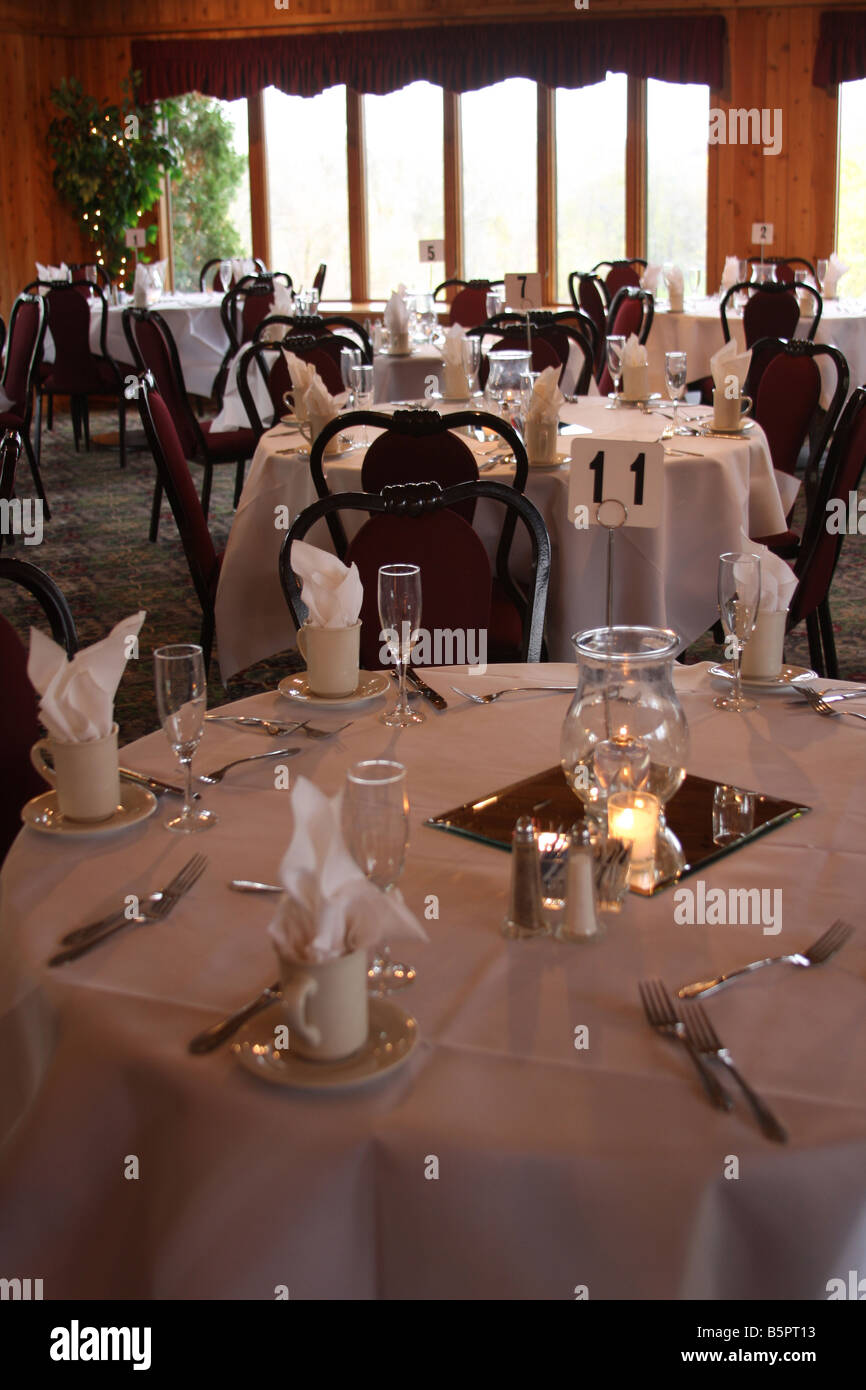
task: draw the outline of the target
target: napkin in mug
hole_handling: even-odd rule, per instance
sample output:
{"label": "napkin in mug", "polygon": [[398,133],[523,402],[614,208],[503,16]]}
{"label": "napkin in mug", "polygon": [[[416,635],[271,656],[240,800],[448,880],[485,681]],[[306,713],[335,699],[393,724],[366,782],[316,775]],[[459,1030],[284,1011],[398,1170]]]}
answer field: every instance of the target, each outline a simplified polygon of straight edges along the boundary
{"label": "napkin in mug", "polygon": [[837,297],[838,280],[850,269],[834,252],[830,257],[828,263],[828,268],[825,274],[822,287],[822,298],[833,299]]}
{"label": "napkin in mug", "polygon": [[46,265],[36,262],[37,280],[50,282],[59,281],[68,281],[72,278],[67,263],[63,262],[58,266]]}
{"label": "napkin in mug", "polygon": [[301,598],[308,610],[308,621],[315,626],[334,628],[351,626],[358,620],[363,598],[363,589],[356,563],[348,567],[334,555],[297,539],[292,545],[290,560],[291,568],[302,582]]}
{"label": "napkin in mug", "polygon": [[250,258],[231,258],[232,270],[232,281],[235,285],[243,278],[248,275],[256,275],[258,271],[254,260]]}
{"label": "napkin in mug", "polygon": [[622,368],[643,367],[648,364],[647,348],[640,343],[636,335],[631,333],[624,346],[621,357]]}
{"label": "napkin in mug", "polygon": [[292,839],[279,867],[278,880],[287,890],[278,913],[268,928],[279,957],[294,962],[316,964],[405,936],[427,942],[428,936],[395,888],[386,892],[369,881],[346,847],[341,826],[342,793],[330,799],[307,779],[299,776],[290,792],[294,826]]}
{"label": "napkin in mug", "polygon": [[558,423],[559,412],[564,402],[564,397],[558,385],[559,369],[553,366],[549,366],[541,371],[533,387],[526,417],[527,421],[534,420],[547,424]]}
{"label": "napkin in mug", "polygon": [[684,280],[682,268],[677,265],[673,265],[670,269],[665,269],[664,274],[665,282],[669,292],[672,293],[682,295],[684,291]]}
{"label": "napkin in mug", "polygon": [[743,536],[744,553],[756,555],[760,559],[761,579],[761,593],[759,605],[759,612],[787,612],[797,586],[797,577],[789,564],[769,550],[766,546],[757,544]]}
{"label": "napkin in mug", "polygon": [[662,271],[662,265],[651,263],[645,269],[641,277],[640,282],[641,288],[655,294]]}
{"label": "napkin in mug", "polygon": [[102,641],[81,649],[68,661],[65,649],[39,630],[31,629],[27,675],[40,696],[39,709],[40,719],[50,735],[63,742],[89,742],[109,735],[114,721],[114,699],[129,656],[131,638],[136,638],[147,615],[141,611],[118,623]]}
{"label": "napkin in mug", "polygon": [[286,349],[283,349],[284,358],[289,371],[292,383],[292,391],[294,403],[294,412],[298,420],[305,423],[308,418],[305,406],[305,400],[306,394],[317,376],[316,368]]}
{"label": "napkin in mug", "polygon": [[160,299],[162,294],[167,264],[167,259],[149,264],[137,264],[135,271],[133,290],[133,302],[135,307],[145,307],[157,303]]}
{"label": "napkin in mug", "polygon": [[716,389],[723,393],[733,384],[729,382],[729,377],[735,377],[737,382],[736,396],[742,395],[751,360],[751,349],[740,353],[735,342],[730,340],[710,358],[711,375]]}
{"label": "napkin in mug", "polygon": [[[279,280],[274,285],[274,297],[269,307],[268,315],[294,316],[296,309],[293,292]],[[281,341],[287,330],[285,324],[271,324],[259,336],[261,341]]]}
{"label": "napkin in mug", "polygon": [[[314,371],[313,379],[304,392],[302,402],[303,418],[310,422],[312,439],[315,439],[324,427],[328,423],[338,415],[340,408],[336,400],[328,391],[321,377]],[[340,445],[336,436],[327,446],[326,451],[336,451]],[[296,410],[297,414],[297,393],[295,393]]]}
{"label": "napkin in mug", "polygon": [[735,256],[726,256],[724,269],[722,274],[721,285],[723,293],[739,282],[739,258]]}
{"label": "napkin in mug", "polygon": [[393,292],[384,310],[384,322],[392,336],[392,344],[395,337],[399,337],[408,333],[409,317],[409,310],[404,296],[405,287],[401,285],[397,291]]}
{"label": "napkin in mug", "polygon": [[457,399],[466,397],[468,392],[468,380],[463,358],[463,343],[466,338],[466,330],[461,324],[455,324],[446,331],[442,346],[443,368],[443,393],[446,398]]}

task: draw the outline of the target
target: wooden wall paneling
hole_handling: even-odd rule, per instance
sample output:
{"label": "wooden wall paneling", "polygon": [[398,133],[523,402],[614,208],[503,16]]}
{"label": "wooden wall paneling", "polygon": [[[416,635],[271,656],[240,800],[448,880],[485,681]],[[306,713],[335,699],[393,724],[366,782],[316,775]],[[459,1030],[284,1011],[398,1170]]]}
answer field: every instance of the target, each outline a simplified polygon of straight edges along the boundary
{"label": "wooden wall paneling", "polygon": [[758,106],[774,113],[777,109],[782,111],[782,136],[781,149],[779,155],[763,155],[763,149],[759,150],[763,180],[763,217],[772,218],[774,225],[774,241],[766,254],[799,254],[792,242],[790,204],[791,182],[797,168],[803,168],[805,151],[797,149],[796,136],[798,125],[795,89],[791,86],[792,65],[791,42],[791,11],[775,10],[766,12],[766,47],[767,55],[762,99]]}
{"label": "wooden wall paneling", "polygon": [[347,147],[351,300],[355,302],[366,302],[368,298],[368,241],[363,96],[359,93],[347,89]]}
{"label": "wooden wall paneling", "polygon": [[537,94],[537,142],[538,148],[537,175],[537,265],[542,274],[543,303],[554,304],[557,298],[557,255],[555,90],[538,83]]}
{"label": "wooden wall paneling", "polygon": [[464,258],[463,225],[462,136],[459,94],[444,91],[443,96],[445,248],[445,262],[441,279],[463,277]]}

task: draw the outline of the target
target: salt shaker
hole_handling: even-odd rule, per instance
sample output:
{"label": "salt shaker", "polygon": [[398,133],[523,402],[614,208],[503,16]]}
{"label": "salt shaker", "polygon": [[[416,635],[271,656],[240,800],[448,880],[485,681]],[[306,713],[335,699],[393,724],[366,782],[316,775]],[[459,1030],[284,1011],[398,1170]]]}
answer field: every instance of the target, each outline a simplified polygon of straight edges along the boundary
{"label": "salt shaker", "polygon": [[549,934],[549,926],[545,920],[542,904],[542,888],[540,862],[534,822],[531,817],[520,817],[516,823],[512,841],[510,900],[509,909],[502,925],[502,934],[510,939],[535,937]]}
{"label": "salt shaker", "polygon": [[571,832],[566,875],[566,905],[564,918],[557,931],[558,939],[566,942],[583,943],[598,940],[604,935],[605,927],[596,914],[595,862],[590,830],[585,822],[574,826]]}

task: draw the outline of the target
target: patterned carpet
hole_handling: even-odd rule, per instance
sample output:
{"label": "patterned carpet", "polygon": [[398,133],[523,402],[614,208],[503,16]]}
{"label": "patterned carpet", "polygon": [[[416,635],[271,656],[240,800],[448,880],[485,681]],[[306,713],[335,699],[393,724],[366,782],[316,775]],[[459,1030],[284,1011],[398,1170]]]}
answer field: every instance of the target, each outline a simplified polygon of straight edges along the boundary
{"label": "patterned carpet", "polygon": [[[69,415],[57,413],[54,431],[43,434],[43,475],[52,515],[41,546],[24,546],[19,540],[8,553],[26,557],[47,570],[62,588],[73,611],[82,645],[99,640],[120,617],[144,608],[148,616],[142,632],[140,660],[130,662],[118,693],[117,714],[122,742],[128,742],[152,730],[156,722],[151,654],[154,648],[170,641],[198,641],[200,612],[173,519],[164,503],[159,539],[154,546],[147,539],[154,466],[145,447],[130,449],[126,470],[119,470],[117,447],[94,445],[90,453],[75,452]],[[855,537],[846,540],[833,586],[831,601],[841,672],[845,678],[866,680],[866,573],[863,538]],[[297,661],[285,654],[251,668],[224,688],[219,678],[217,660],[212,663],[210,705],[271,688]],[[216,469],[211,512],[211,529],[217,549],[224,547],[232,518],[233,468]],[[28,623],[42,618],[27,595],[5,585],[1,609],[25,636]],[[786,659],[807,664],[808,650],[803,627],[788,640]],[[718,650],[707,635],[690,649],[687,660],[718,658]],[[92,433],[116,430],[116,416],[109,412],[93,415]],[[23,497],[31,493],[28,469],[21,462],[18,493]]]}

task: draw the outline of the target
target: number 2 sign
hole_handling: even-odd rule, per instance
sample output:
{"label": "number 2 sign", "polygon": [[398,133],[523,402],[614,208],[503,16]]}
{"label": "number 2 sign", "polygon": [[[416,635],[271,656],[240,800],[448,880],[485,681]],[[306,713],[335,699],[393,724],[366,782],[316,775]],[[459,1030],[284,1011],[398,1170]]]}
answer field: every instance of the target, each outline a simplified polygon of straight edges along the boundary
{"label": "number 2 sign", "polygon": [[580,529],[593,525],[642,527],[647,528],[658,527],[662,518],[664,475],[664,451],[661,442],[604,439],[596,436],[576,438],[572,443],[569,497],[569,514],[574,526]]}

